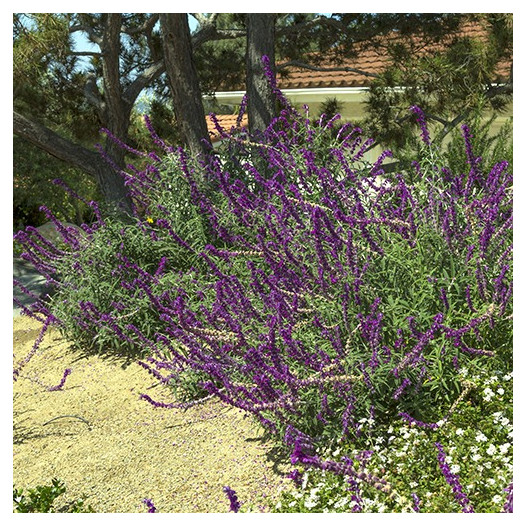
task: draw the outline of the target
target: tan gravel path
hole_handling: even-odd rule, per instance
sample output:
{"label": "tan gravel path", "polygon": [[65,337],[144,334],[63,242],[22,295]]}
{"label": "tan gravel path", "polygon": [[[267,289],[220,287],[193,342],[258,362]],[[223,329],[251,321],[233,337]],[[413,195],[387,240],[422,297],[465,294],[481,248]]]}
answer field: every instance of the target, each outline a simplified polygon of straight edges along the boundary
{"label": "tan gravel path", "polygon": [[[23,370],[21,378],[13,384],[14,412],[13,479],[17,487],[31,487],[49,483],[54,476],[63,480],[67,486],[66,501],[82,498],[98,512],[145,512],[144,498],[151,498],[159,512],[172,513],[209,512],[228,513],[228,502],[221,488],[227,484],[238,492],[239,501],[249,503],[258,511],[265,496],[275,496],[279,486],[289,484],[282,476],[291,469],[268,456],[271,445],[261,440],[262,429],[236,409],[211,401],[185,411],[157,409],[138,397],[145,392],[155,399],[169,401],[169,393],[133,361],[122,357],[103,357],[74,350],[56,330],[50,328],[38,352]],[[31,349],[40,327],[39,322],[23,317],[13,319],[14,362],[18,363]],[[49,392],[42,385],[56,385],[67,367],[73,369],[62,391]],[[82,418],[60,418],[47,424],[49,420],[62,415],[75,415]]]}

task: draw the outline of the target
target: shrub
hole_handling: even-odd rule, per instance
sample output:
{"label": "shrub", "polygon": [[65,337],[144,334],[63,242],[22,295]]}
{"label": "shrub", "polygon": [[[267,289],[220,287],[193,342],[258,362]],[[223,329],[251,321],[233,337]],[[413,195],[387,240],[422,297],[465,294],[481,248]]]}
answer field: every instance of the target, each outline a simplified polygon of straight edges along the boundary
{"label": "shrub", "polygon": [[60,513],[93,513],[94,511],[90,505],[86,506],[82,500],[78,500],[73,502],[68,503],[57,509],[55,506],[55,500],[62,495],[66,493],[66,487],[64,483],[55,477],[49,485],[38,486],[35,488],[26,490],[14,488],[13,493],[14,511],[18,513],[49,513],[53,512]]}
{"label": "shrub", "polygon": [[[206,163],[189,159],[183,150],[170,148],[153,136],[166,153],[162,159],[152,154],[143,170],[131,168],[125,177],[137,207],[133,224],[127,227],[100,220],[83,241],[64,231],[70,250],[47,255],[33,246],[27,232],[19,235],[29,257],[50,274],[57,272],[59,289],[49,305],[35,305],[32,312],[54,317],[78,338],[77,328],[102,344],[135,345],[150,353],[140,364],[164,383],[179,386],[188,378],[188,393],[205,392],[251,414],[281,442],[293,462],[367,483],[374,490],[393,496],[396,471],[384,475],[348,458],[322,460],[315,449],[343,447],[364,453],[393,426],[412,425],[433,432],[452,420],[468,394],[474,401],[485,395],[480,385],[471,383],[471,375],[492,370],[512,372],[512,177],[504,160],[485,170],[473,149],[469,128],[462,128],[466,160],[463,172],[452,171],[431,144],[421,110],[412,108],[422,129],[422,154],[409,173],[384,175],[381,163],[393,154],[386,150],[371,167],[361,159],[370,142],[349,124],[332,131],[336,118],[315,125],[293,109],[277,90],[284,108],[257,142],[245,132],[220,130],[227,145]],[[454,502],[464,499],[459,481],[448,467],[442,442],[425,450],[434,452],[434,476],[442,473],[444,488],[454,488]],[[161,407],[188,407],[189,399],[161,402],[144,395],[144,400]]]}

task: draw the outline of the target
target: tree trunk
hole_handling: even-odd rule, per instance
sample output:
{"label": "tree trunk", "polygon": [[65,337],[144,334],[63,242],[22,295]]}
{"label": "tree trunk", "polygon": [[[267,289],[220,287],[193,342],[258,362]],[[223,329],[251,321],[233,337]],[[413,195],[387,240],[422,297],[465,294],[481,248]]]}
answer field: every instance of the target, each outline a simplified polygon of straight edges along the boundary
{"label": "tree trunk", "polygon": [[37,146],[51,155],[80,169],[95,178],[110,209],[131,212],[131,204],[123,180],[99,154],[62,137],[45,126],[30,120],[13,111],[13,130],[15,134]]}
{"label": "tree trunk", "polygon": [[263,55],[268,56],[273,71],[275,72],[275,55],[274,51],[275,41],[275,15],[267,13],[262,14],[248,13],[247,20],[246,85],[247,89],[248,105],[247,109],[248,113],[249,128],[251,133],[265,130],[276,113],[276,99],[268,80],[265,75],[262,60]]}
{"label": "tree trunk", "polygon": [[192,153],[196,155],[208,156],[211,152],[211,147],[202,140],[210,141],[205,118],[201,92],[193,55],[190,31],[186,13],[171,13],[159,15],[161,28],[166,71],[173,98],[175,114],[182,135],[185,139]]}

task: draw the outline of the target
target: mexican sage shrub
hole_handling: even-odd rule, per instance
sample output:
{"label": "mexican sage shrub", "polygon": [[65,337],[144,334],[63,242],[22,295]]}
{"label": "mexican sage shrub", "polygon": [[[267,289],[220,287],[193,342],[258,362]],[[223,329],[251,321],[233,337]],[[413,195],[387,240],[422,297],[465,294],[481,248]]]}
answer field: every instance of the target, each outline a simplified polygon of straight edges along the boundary
{"label": "mexican sage shrub", "polygon": [[[131,167],[123,174],[137,208],[132,222],[125,226],[101,219],[81,233],[63,232],[70,250],[38,249],[29,231],[18,235],[28,255],[59,288],[50,302],[32,308],[33,315],[52,316],[66,331],[85,332],[86,339],[138,347],[149,355],[139,363],[159,380],[175,386],[189,377],[198,396],[214,396],[253,415],[290,453],[291,461],[367,482],[371,487],[390,495],[394,489],[384,477],[362,469],[357,461],[320,458],[315,448],[349,444],[364,449],[394,421],[435,430],[453,417],[460,401],[478,396],[469,376],[488,368],[512,371],[512,176],[504,160],[483,171],[468,128],[463,128],[465,171],[452,171],[432,145],[420,108],[412,108],[421,129],[422,148],[409,173],[385,174],[381,164],[394,153],[386,150],[372,166],[362,159],[372,141],[364,138],[360,130],[347,123],[332,133],[338,117],[314,122],[290,106],[276,89],[284,109],[257,140],[244,130],[219,130],[225,142],[218,153],[205,162],[193,159],[181,148],[170,148],[152,133],[163,154],[142,154],[142,169]],[[142,398],[159,407],[187,407],[193,400],[153,400],[145,393]],[[453,479],[443,467],[447,483]],[[441,456],[435,465],[446,466]]]}

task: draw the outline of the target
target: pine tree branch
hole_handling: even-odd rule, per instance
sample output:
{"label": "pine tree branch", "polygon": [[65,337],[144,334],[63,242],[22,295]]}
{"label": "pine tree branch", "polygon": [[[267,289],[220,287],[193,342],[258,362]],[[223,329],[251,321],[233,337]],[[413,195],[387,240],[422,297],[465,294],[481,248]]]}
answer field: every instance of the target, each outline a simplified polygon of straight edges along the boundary
{"label": "pine tree branch", "polygon": [[379,74],[368,72],[360,69],[349,67],[328,67],[316,66],[312,65],[296,60],[293,60],[282,63],[277,66],[277,70],[279,71],[291,66],[314,71],[326,72],[337,71],[351,72],[370,77],[375,78],[380,78]]}
{"label": "pine tree branch", "polygon": [[133,28],[128,28],[124,26],[121,28],[121,32],[131,36],[144,33],[148,34],[152,31],[159,19],[159,14],[154,13],[142,24],[140,26]]}
{"label": "pine tree branch", "polygon": [[123,96],[127,103],[133,105],[135,101],[143,90],[162,75],[166,71],[165,65],[163,60],[160,60],[144,70],[139,74],[137,76],[133,82],[128,86],[124,92]]}

